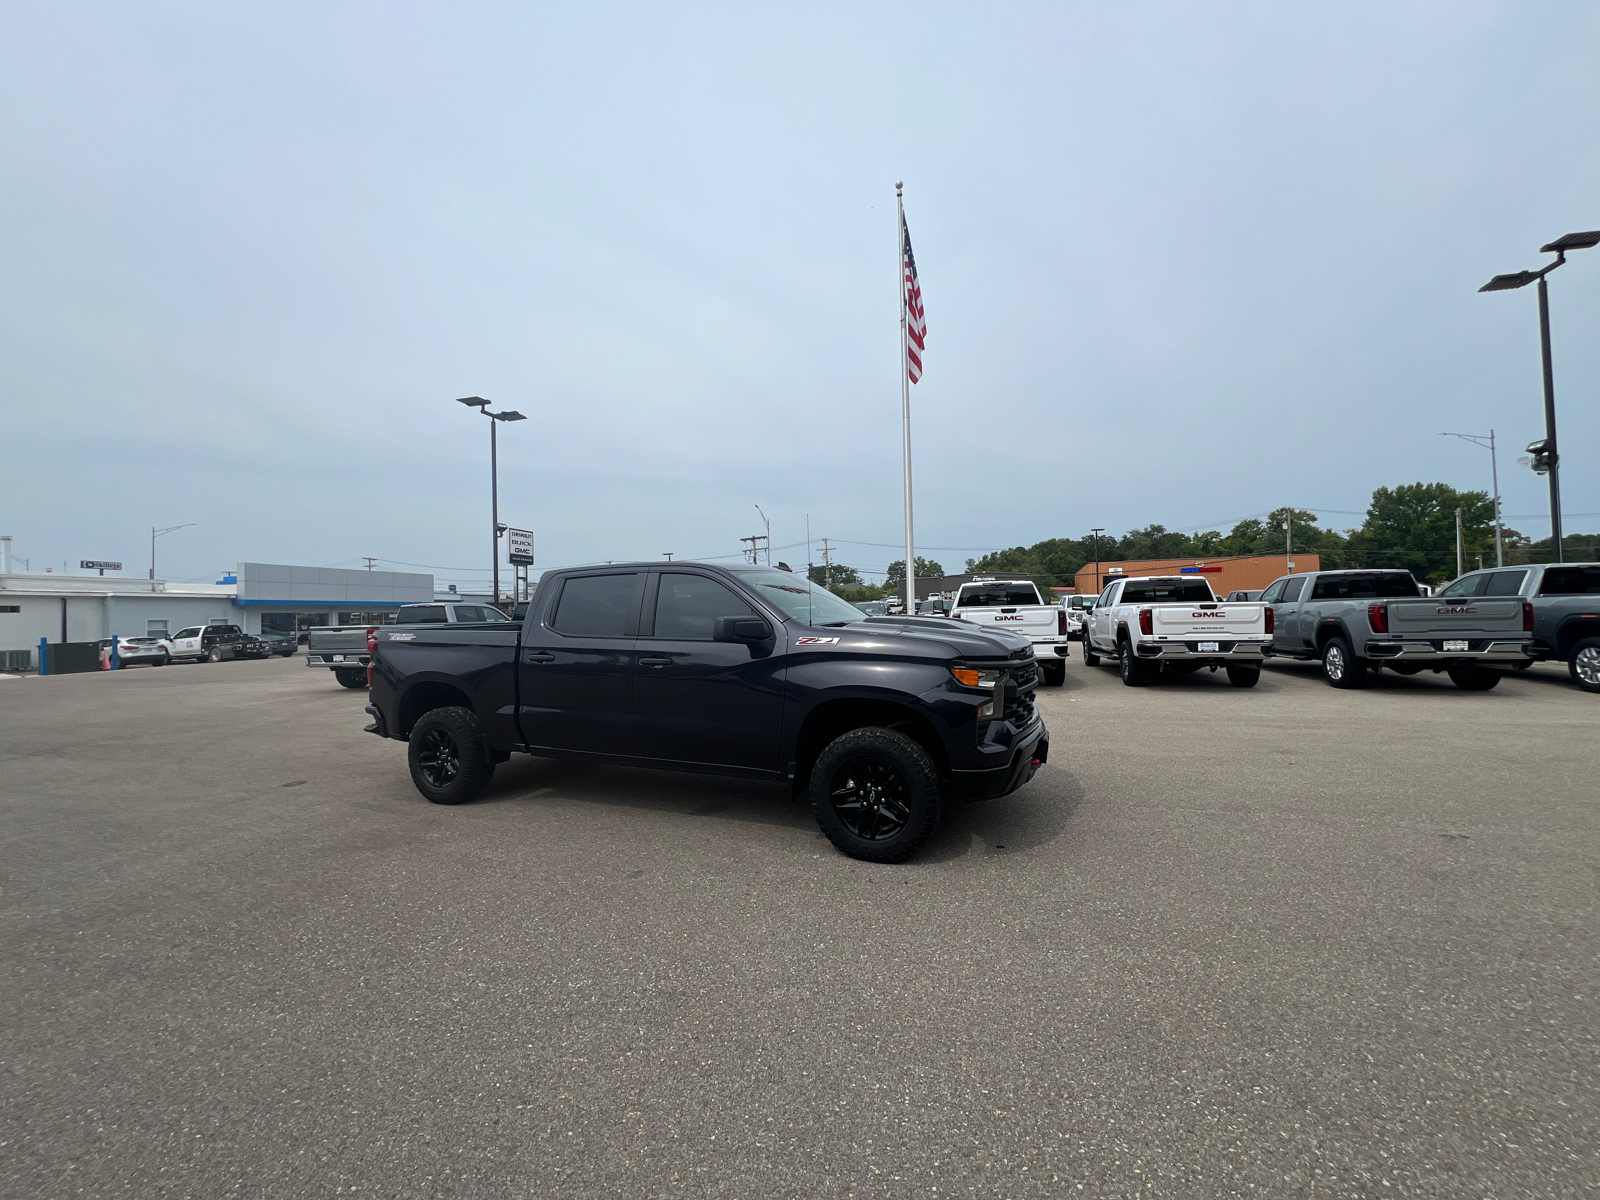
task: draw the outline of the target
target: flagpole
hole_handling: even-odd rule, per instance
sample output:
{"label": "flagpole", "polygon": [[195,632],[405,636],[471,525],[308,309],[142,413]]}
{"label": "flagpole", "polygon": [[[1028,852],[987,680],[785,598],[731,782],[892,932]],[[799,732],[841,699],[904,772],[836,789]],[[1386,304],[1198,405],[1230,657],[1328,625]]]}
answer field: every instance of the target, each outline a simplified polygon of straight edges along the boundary
{"label": "flagpole", "polygon": [[900,375],[902,387],[903,461],[906,559],[905,564],[905,616],[915,616],[915,561],[913,545],[913,505],[908,353],[905,247],[905,227],[902,195],[903,181],[896,181],[897,205],[898,273],[900,301]]}

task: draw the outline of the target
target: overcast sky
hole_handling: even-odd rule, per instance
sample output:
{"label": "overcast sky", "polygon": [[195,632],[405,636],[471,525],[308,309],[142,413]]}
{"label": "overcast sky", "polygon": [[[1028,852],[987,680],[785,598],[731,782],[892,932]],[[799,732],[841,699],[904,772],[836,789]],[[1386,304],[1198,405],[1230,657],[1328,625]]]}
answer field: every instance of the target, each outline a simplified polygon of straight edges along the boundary
{"label": "overcast sky", "polygon": [[[1476,294],[1491,274],[1540,265],[1545,240],[1600,225],[1600,5],[1552,4],[824,6],[245,4],[9,4],[0,13],[0,385],[3,389],[0,525],[34,568],[111,557],[144,574],[151,525],[196,524],[161,540],[160,575],[206,579],[237,561],[441,566],[440,581],[488,577],[488,422],[452,401],[473,393],[529,415],[501,437],[501,519],[537,531],[541,567],[596,560],[734,554],[767,511],[777,558],[804,561],[805,519],[854,566],[882,569],[902,533],[894,187],[903,178],[929,323],[925,379],[913,389],[918,547],[950,568],[983,549],[1145,525],[1219,528],[1286,503],[1323,511],[1332,527],[1356,525],[1374,486],[1425,480],[1488,488],[1488,454],[1438,433],[1499,431],[1505,510],[1524,533],[1547,536],[1545,484],[1514,461],[1542,431],[1535,293]],[[1600,252],[1580,252],[1550,280],[1568,532],[1600,527]]]}

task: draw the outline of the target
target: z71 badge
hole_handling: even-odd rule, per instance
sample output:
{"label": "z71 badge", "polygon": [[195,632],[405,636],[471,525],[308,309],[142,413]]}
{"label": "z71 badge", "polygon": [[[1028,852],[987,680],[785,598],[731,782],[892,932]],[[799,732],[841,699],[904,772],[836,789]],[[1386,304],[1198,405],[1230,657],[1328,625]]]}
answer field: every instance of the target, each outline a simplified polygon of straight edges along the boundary
{"label": "z71 badge", "polygon": [[803,636],[796,639],[795,646],[802,646],[837,645],[841,639],[837,637],[811,636]]}

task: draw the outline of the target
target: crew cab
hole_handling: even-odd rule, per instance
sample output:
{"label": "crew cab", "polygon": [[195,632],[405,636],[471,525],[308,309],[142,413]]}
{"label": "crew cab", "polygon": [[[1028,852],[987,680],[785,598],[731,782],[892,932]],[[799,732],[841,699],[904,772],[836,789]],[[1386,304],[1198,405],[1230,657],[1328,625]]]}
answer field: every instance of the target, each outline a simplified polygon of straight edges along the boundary
{"label": "crew cab", "polygon": [[961,584],[948,613],[951,617],[1020,634],[1030,641],[1038,658],[1041,681],[1048,686],[1061,686],[1065,680],[1066,659],[1070,649],[1067,613],[1057,605],[1044,603],[1034,583],[1029,580],[1002,581],[987,579]]}
{"label": "crew cab", "polygon": [[[315,627],[308,632],[306,664],[310,669],[331,669],[341,686],[353,689],[367,687],[371,637],[381,626],[361,625]],[[509,620],[501,610],[489,605],[469,603],[444,602],[403,605],[396,613],[395,625],[504,623]]]}
{"label": "crew cab", "polygon": [[1085,618],[1083,652],[1086,665],[1097,665],[1102,657],[1116,657],[1124,685],[1140,686],[1162,671],[1189,675],[1203,668],[1224,669],[1231,685],[1250,688],[1259,683],[1261,664],[1272,638],[1272,613],[1263,603],[1219,602],[1205,579],[1195,575],[1120,578],[1109,583]]}
{"label": "crew cab", "polygon": [[1502,677],[1498,668],[1518,666],[1533,659],[1533,605],[1518,597],[1424,597],[1410,572],[1401,570],[1349,570],[1306,573],[1280,578],[1266,588],[1261,599],[1273,609],[1275,620],[1271,656],[1320,661],[1326,682],[1341,689],[1362,687],[1370,672],[1386,668],[1405,676],[1427,669],[1446,673],[1459,688],[1478,691],[1494,688]]}
{"label": "crew cab", "polygon": [[1030,642],[1009,633],[954,621],[868,617],[823,588],[782,569],[673,561],[547,572],[522,623],[389,625],[375,631],[369,733],[405,741],[412,781],[425,798],[444,805],[469,801],[488,785],[496,764],[515,752],[786,781],[807,794],[821,831],[845,854],[877,862],[902,861],[924,843],[954,801],[1005,796],[1025,784],[1048,758],[1049,735],[1034,702],[1038,670]]}
{"label": "crew cab", "polygon": [[1531,661],[1561,661],[1567,663],[1571,678],[1585,691],[1600,692],[1600,563],[1552,563],[1488,569],[1467,573],[1435,593],[1439,599],[1459,603],[1479,603],[1482,599],[1514,597],[1526,600],[1533,608]]}
{"label": "crew cab", "polygon": [[168,653],[171,661],[218,662],[232,659],[243,650],[245,635],[238,625],[213,623],[204,626],[188,627],[170,636]]}

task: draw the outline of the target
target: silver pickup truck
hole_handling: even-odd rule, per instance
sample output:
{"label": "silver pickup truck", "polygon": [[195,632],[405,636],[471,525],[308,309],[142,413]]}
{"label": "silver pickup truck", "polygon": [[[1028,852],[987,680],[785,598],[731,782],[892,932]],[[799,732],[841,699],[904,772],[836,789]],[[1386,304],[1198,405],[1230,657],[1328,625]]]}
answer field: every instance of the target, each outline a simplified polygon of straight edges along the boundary
{"label": "silver pickup truck", "polygon": [[1439,599],[1459,603],[1477,603],[1489,597],[1520,597],[1533,605],[1533,660],[1567,662],[1571,678],[1586,691],[1600,693],[1600,563],[1592,563],[1537,564],[1485,569],[1465,574],[1436,593]]}
{"label": "silver pickup truck", "polygon": [[1490,690],[1500,681],[1500,668],[1515,667],[1532,659],[1533,607],[1518,597],[1426,598],[1408,571],[1355,570],[1305,573],[1278,579],[1261,594],[1274,613],[1271,656],[1320,661],[1326,681],[1336,688],[1363,687],[1369,670],[1386,668],[1407,676],[1425,669],[1446,673],[1463,690]]}
{"label": "silver pickup truck", "polygon": [[[306,664],[310,668],[331,669],[340,685],[351,689],[367,687],[367,667],[370,661],[369,638],[379,626],[370,625],[313,627],[308,633]],[[489,605],[462,602],[404,604],[397,612],[394,625],[443,624],[473,624],[509,621],[503,611]]]}

